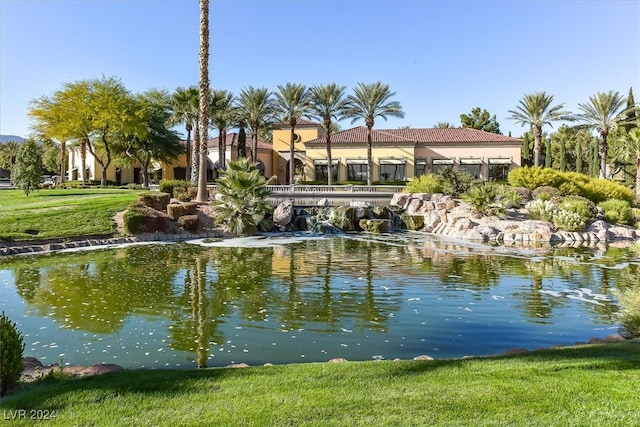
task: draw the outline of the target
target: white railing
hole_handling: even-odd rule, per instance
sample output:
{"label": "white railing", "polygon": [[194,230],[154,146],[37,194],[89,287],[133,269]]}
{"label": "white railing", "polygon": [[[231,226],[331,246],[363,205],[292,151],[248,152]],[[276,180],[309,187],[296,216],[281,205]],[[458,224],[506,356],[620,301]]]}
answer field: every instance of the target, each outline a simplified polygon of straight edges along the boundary
{"label": "white railing", "polygon": [[378,185],[374,186],[360,185],[334,185],[330,186],[326,185],[274,185],[266,187],[271,194],[279,194],[283,193],[288,194],[294,194],[299,193],[304,194],[313,193],[318,194],[363,193],[386,193],[390,194],[402,192],[405,186],[392,186]]}

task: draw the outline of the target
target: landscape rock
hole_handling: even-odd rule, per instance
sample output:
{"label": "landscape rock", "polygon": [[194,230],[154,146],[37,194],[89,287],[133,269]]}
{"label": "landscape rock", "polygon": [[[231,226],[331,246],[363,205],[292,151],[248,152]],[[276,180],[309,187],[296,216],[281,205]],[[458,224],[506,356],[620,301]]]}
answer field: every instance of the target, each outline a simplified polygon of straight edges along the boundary
{"label": "landscape rock", "polygon": [[284,226],[288,225],[291,221],[293,217],[294,211],[293,200],[286,200],[279,204],[276,208],[273,213],[273,221],[276,226]]}

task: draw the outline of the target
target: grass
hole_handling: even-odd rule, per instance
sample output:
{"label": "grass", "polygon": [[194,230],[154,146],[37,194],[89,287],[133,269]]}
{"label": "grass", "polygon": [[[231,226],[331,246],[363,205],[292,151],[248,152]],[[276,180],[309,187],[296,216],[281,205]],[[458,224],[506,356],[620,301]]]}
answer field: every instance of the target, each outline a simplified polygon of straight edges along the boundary
{"label": "grass", "polygon": [[112,235],[116,232],[113,217],[117,212],[127,209],[132,200],[136,200],[141,191],[122,189],[63,189],[59,190],[37,190],[26,197],[21,190],[0,190],[0,241],[17,241]]}
{"label": "grass", "polygon": [[[477,426],[623,426],[640,425],[640,344],[630,342],[558,348],[514,356],[426,361],[388,361],[333,364],[329,363],[231,369],[125,371],[97,377],[74,379],[56,377],[26,385],[0,403],[5,418],[20,409],[55,411],[56,419],[46,425],[181,425],[237,425],[398,426],[409,425],[450,426],[470,425]],[[31,420],[17,420],[10,425],[33,425]]]}

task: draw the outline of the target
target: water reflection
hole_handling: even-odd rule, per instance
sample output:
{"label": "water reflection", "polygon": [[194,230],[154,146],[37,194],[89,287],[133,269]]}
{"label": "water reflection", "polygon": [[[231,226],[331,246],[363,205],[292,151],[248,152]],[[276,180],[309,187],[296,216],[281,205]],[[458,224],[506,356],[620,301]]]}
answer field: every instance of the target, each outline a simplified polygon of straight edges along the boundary
{"label": "water reflection", "polygon": [[[611,290],[635,285],[640,262],[634,252],[616,247],[598,252],[585,248],[554,248],[527,251],[446,243],[425,235],[411,233],[406,235],[333,237],[324,239],[264,239],[263,245],[206,247],[189,244],[149,245],[0,260],[1,306],[28,337],[26,355],[57,357],[60,351],[82,359],[87,338],[105,342],[100,352],[117,358],[123,366],[215,366],[235,362],[284,362],[324,360],[334,356],[368,360],[375,355],[406,358],[425,353],[443,357],[495,353],[509,347],[527,347],[584,340],[602,330],[611,334],[617,309]],[[107,360],[74,360],[69,363],[96,363]],[[55,341],[56,345],[40,344]]]}

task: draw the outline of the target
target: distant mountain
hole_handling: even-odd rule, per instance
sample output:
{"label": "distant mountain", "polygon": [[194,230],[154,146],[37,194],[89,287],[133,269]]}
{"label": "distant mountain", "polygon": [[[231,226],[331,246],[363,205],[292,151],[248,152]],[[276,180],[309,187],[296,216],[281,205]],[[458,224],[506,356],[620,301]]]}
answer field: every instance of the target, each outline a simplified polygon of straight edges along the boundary
{"label": "distant mountain", "polygon": [[25,140],[26,139],[19,136],[11,135],[0,135],[0,143],[8,142],[11,141],[24,142]]}

